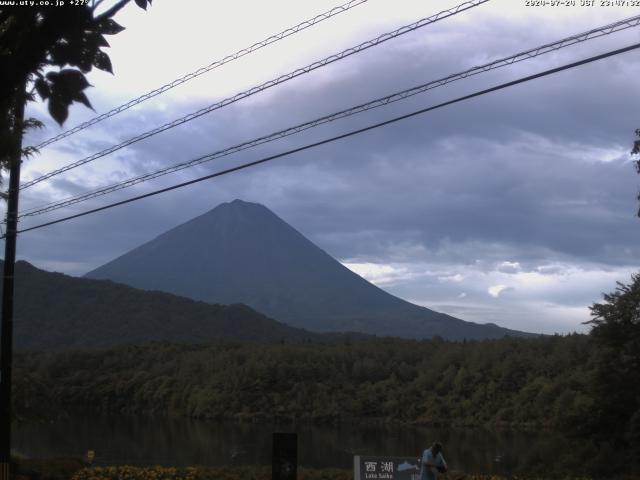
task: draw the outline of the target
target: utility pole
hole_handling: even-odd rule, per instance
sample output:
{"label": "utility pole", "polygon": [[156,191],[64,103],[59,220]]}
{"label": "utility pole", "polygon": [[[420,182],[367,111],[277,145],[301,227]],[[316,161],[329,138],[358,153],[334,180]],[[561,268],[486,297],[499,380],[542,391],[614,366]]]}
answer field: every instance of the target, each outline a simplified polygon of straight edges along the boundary
{"label": "utility pole", "polygon": [[2,311],[0,335],[0,480],[9,480],[10,470],[11,435],[11,398],[12,376],[13,318],[14,278],[16,248],[18,204],[20,181],[20,175],[26,82],[22,82],[14,93],[12,136],[14,142],[9,165],[10,174],[7,204],[4,266],[2,296]]}

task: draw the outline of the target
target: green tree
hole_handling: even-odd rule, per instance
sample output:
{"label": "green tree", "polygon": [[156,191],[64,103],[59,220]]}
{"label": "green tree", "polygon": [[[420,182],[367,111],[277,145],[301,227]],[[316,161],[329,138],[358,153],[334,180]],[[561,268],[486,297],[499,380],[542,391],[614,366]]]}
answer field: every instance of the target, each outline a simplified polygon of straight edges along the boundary
{"label": "green tree", "polygon": [[[640,154],[640,129],[636,129],[635,133],[637,137],[639,137],[634,143],[631,153],[631,154],[635,156]],[[634,162],[637,173],[640,174],[640,160],[635,160],[635,162]],[[640,209],[639,207],[637,214],[640,218]],[[637,199],[638,197],[638,201],[640,201],[640,194],[639,192]]]}
{"label": "green tree", "polygon": [[[23,115],[25,104],[36,99],[36,94],[47,103],[49,112],[60,125],[67,119],[69,106],[76,102],[92,107],[84,91],[90,85],[85,76],[93,67],[112,73],[111,61],[103,49],[109,46],[105,36],[116,34],[125,29],[111,18],[132,0],[120,0],[105,9],[104,0],[91,3],[87,0],[80,5],[44,6],[17,6],[0,8],[0,132],[0,167],[6,169],[21,156],[33,153],[33,149],[22,149],[22,138],[26,129],[41,125],[36,119],[23,120]],[[151,0],[135,0],[136,4],[144,9],[151,4]],[[100,8],[105,10],[98,14]]]}
{"label": "green tree", "polygon": [[[632,459],[640,459],[640,372],[640,273],[633,275],[629,286],[618,282],[618,286],[614,292],[604,295],[604,301],[591,306],[592,319],[589,323],[594,326],[590,333],[595,346],[596,364],[592,386],[592,393],[594,400],[594,409],[590,417],[593,433],[628,450]],[[639,467],[640,461],[635,461]]]}
{"label": "green tree", "polygon": [[[24,119],[25,104],[36,99],[36,94],[48,104],[49,113],[61,125],[67,119],[69,106],[76,102],[92,107],[84,91],[89,85],[85,75],[94,68],[112,72],[111,61],[103,49],[109,45],[104,36],[118,33],[124,29],[111,18],[131,0],[118,0],[99,14],[95,10],[103,6],[104,0],[93,1],[81,0],[77,2],[61,2],[57,5],[22,5],[0,8],[0,119],[0,170],[5,169],[10,172],[8,193],[2,196],[7,199],[7,213],[2,300],[2,316],[0,342],[0,478],[7,480],[9,473],[11,438],[10,433],[11,410],[13,289],[20,171],[21,159],[34,153],[34,147],[23,148],[22,142],[26,129],[43,125],[37,119]],[[137,5],[145,9],[152,0],[135,0]]]}

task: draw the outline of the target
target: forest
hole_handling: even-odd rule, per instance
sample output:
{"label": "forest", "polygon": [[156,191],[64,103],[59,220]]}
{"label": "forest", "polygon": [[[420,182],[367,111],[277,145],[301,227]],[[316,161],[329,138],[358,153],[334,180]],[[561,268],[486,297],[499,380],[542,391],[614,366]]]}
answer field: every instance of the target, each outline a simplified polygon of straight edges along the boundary
{"label": "forest", "polygon": [[111,413],[178,415],[209,419],[244,421],[308,421],[325,423],[359,421],[398,422],[439,426],[478,426],[559,430],[581,436],[588,430],[586,420],[594,417],[597,392],[591,385],[598,370],[592,338],[580,334],[524,339],[505,338],[498,340],[453,343],[441,340],[415,341],[383,338],[365,342],[318,345],[227,343],[212,345],[183,345],[160,343],[104,349],[22,354],[16,358],[15,410],[19,418],[30,419],[64,414],[65,409],[88,409]]}
{"label": "forest", "polygon": [[592,306],[591,334],[453,342],[436,337],[427,341],[393,338],[351,339],[347,335],[339,342],[290,344],[283,340],[270,344],[220,340],[207,344],[154,343],[52,352],[22,352],[15,359],[14,411],[17,420],[46,419],[72,409],[143,415],[177,415],[205,419],[244,421],[295,421],[329,423],[363,421],[458,427],[512,428],[561,431],[571,438],[592,439],[595,454],[612,470],[639,471],[640,451],[640,275],[634,275],[632,285],[621,284],[600,303]]}
{"label": "forest", "polygon": [[56,353],[21,353],[16,360],[16,411],[24,417],[46,412],[52,396],[56,404],[95,408],[109,412],[178,414],[201,418],[243,420],[266,420],[272,418],[321,422],[336,422],[357,419],[439,425],[476,426],[480,425],[554,428],[582,415],[592,400],[584,388],[594,370],[589,337],[574,335],[524,339],[506,339],[455,343],[438,339],[421,341],[382,338],[364,342],[320,345],[229,343],[198,345],[158,343],[102,349],[69,350]]}

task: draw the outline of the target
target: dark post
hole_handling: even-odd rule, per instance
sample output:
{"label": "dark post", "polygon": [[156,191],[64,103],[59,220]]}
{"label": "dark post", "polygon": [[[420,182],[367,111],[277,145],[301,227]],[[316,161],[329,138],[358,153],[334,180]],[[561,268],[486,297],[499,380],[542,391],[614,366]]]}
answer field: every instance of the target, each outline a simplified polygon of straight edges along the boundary
{"label": "dark post", "polygon": [[272,475],[272,480],[296,480],[297,476],[297,433],[273,433]]}
{"label": "dark post", "polygon": [[13,310],[14,275],[16,248],[18,202],[19,193],[22,140],[22,129],[24,113],[24,98],[25,85],[21,89],[17,89],[15,96],[13,131],[15,146],[9,167],[10,171],[9,186],[7,204],[7,217],[2,298],[2,308],[0,349],[0,480],[9,480],[11,441],[11,404],[12,358]]}

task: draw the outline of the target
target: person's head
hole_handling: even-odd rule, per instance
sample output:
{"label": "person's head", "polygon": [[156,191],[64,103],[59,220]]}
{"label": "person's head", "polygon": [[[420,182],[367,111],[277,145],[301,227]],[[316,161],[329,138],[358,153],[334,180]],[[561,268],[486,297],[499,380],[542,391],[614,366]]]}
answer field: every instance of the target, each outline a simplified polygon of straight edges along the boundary
{"label": "person's head", "polygon": [[437,454],[442,452],[442,445],[438,442],[434,442],[432,446],[431,445],[431,450],[434,455],[438,455]]}

